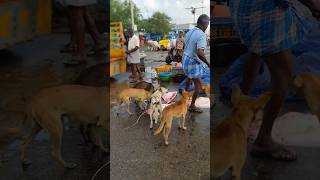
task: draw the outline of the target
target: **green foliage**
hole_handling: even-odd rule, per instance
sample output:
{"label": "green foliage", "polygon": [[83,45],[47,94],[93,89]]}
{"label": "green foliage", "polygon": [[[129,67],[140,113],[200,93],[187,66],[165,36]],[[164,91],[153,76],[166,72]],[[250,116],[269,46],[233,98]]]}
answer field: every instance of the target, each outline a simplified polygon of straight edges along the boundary
{"label": "green foliage", "polygon": [[166,15],[166,14],[159,12],[155,12],[150,18],[143,21],[142,23],[142,27],[148,32],[150,32],[154,34],[158,34],[158,33],[162,35],[168,34],[171,30],[171,28],[170,24],[171,18]]}
{"label": "green foliage", "polygon": [[[147,32],[150,32],[154,34],[159,34],[164,35],[171,31],[171,27],[170,24],[171,18],[165,14],[160,12],[155,12],[150,18],[146,19],[142,19],[142,16],[140,12],[140,9],[134,4],[133,12],[134,16],[134,20],[137,25],[139,31],[143,29]],[[127,29],[131,27],[131,12],[130,1],[128,0],[120,1],[122,0],[111,0],[110,5],[110,17],[111,21],[122,21],[125,29]]]}
{"label": "green foliage", "polygon": [[[113,21],[122,21],[124,28],[127,29],[131,27],[131,12],[130,1],[128,0],[120,1],[122,0],[111,0],[110,5],[110,20]],[[141,22],[142,17],[140,13],[140,11],[134,3],[133,5],[133,10],[134,20],[136,24],[138,24],[140,20]]]}

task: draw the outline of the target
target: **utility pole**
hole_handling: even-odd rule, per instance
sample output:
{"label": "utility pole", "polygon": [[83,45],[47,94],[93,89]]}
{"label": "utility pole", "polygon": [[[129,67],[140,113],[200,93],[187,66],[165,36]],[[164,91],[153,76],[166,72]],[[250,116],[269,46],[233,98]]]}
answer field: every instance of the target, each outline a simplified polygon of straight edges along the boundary
{"label": "utility pole", "polygon": [[134,22],[133,9],[133,5],[132,0],[130,0],[131,12],[131,21],[132,29],[135,30],[134,26]]}
{"label": "utility pole", "polygon": [[193,14],[194,18],[194,24],[196,21],[195,22],[196,9],[198,9],[202,8],[202,11],[204,7],[198,7],[196,8],[191,6],[190,8],[184,8],[186,9],[190,9],[192,14]]}
{"label": "utility pole", "polygon": [[194,16],[194,23],[196,23],[195,18],[195,13],[193,14]]}
{"label": "utility pole", "polygon": [[204,13],[203,8],[204,10],[204,0],[202,0],[202,15]]}

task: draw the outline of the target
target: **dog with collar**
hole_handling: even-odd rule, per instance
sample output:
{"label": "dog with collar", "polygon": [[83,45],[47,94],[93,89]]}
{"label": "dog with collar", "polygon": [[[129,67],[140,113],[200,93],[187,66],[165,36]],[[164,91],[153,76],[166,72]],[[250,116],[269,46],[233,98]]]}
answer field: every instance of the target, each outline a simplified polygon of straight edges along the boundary
{"label": "dog with collar", "polygon": [[162,107],[161,98],[164,94],[168,92],[168,89],[164,88],[165,87],[160,87],[151,95],[150,106],[150,129],[154,128],[153,127],[153,119],[156,124],[160,118],[162,111]]}

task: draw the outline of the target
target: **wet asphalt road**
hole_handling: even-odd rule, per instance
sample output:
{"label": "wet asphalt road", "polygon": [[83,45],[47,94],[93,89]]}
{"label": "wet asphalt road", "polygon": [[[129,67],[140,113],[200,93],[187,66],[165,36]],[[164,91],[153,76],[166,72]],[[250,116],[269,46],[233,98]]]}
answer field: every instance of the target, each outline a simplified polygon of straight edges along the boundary
{"label": "wet asphalt road", "polygon": [[[88,58],[88,63],[77,66],[67,67],[63,66],[63,61],[71,56],[58,53],[60,49],[69,40],[69,36],[65,34],[52,34],[50,35],[41,37],[29,42],[22,43],[12,47],[11,50],[22,59],[14,61],[11,59],[0,57],[0,91],[1,95],[0,106],[0,126],[3,128],[17,126],[23,118],[22,113],[30,97],[42,88],[62,84],[73,83],[76,78],[82,70],[95,64],[100,63],[105,63],[106,56]],[[0,168],[0,179],[9,180],[38,180],[42,179],[51,180],[86,180],[90,179],[97,169],[109,161],[109,155],[96,150],[89,146],[78,146],[82,141],[79,129],[77,124],[70,124],[69,130],[64,130],[62,150],[62,156],[68,161],[74,162],[78,164],[77,168],[70,170],[66,170],[53,160],[50,154],[50,143],[48,135],[44,130],[40,133],[29,147],[27,156],[33,163],[26,169],[22,168],[19,158],[20,154],[19,148],[20,144],[20,140],[13,141],[7,148],[0,150],[5,156],[8,162],[4,162]],[[95,179],[109,179],[109,169],[108,165]]]}

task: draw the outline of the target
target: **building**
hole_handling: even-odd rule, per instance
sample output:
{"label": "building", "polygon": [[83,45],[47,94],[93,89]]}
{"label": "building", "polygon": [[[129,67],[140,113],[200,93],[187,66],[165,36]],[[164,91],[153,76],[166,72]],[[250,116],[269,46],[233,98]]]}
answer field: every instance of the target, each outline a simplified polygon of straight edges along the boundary
{"label": "building", "polygon": [[176,31],[176,32],[180,31],[184,31],[184,32],[189,30],[193,28],[195,25],[194,23],[188,23],[184,24],[172,24],[172,31]]}

